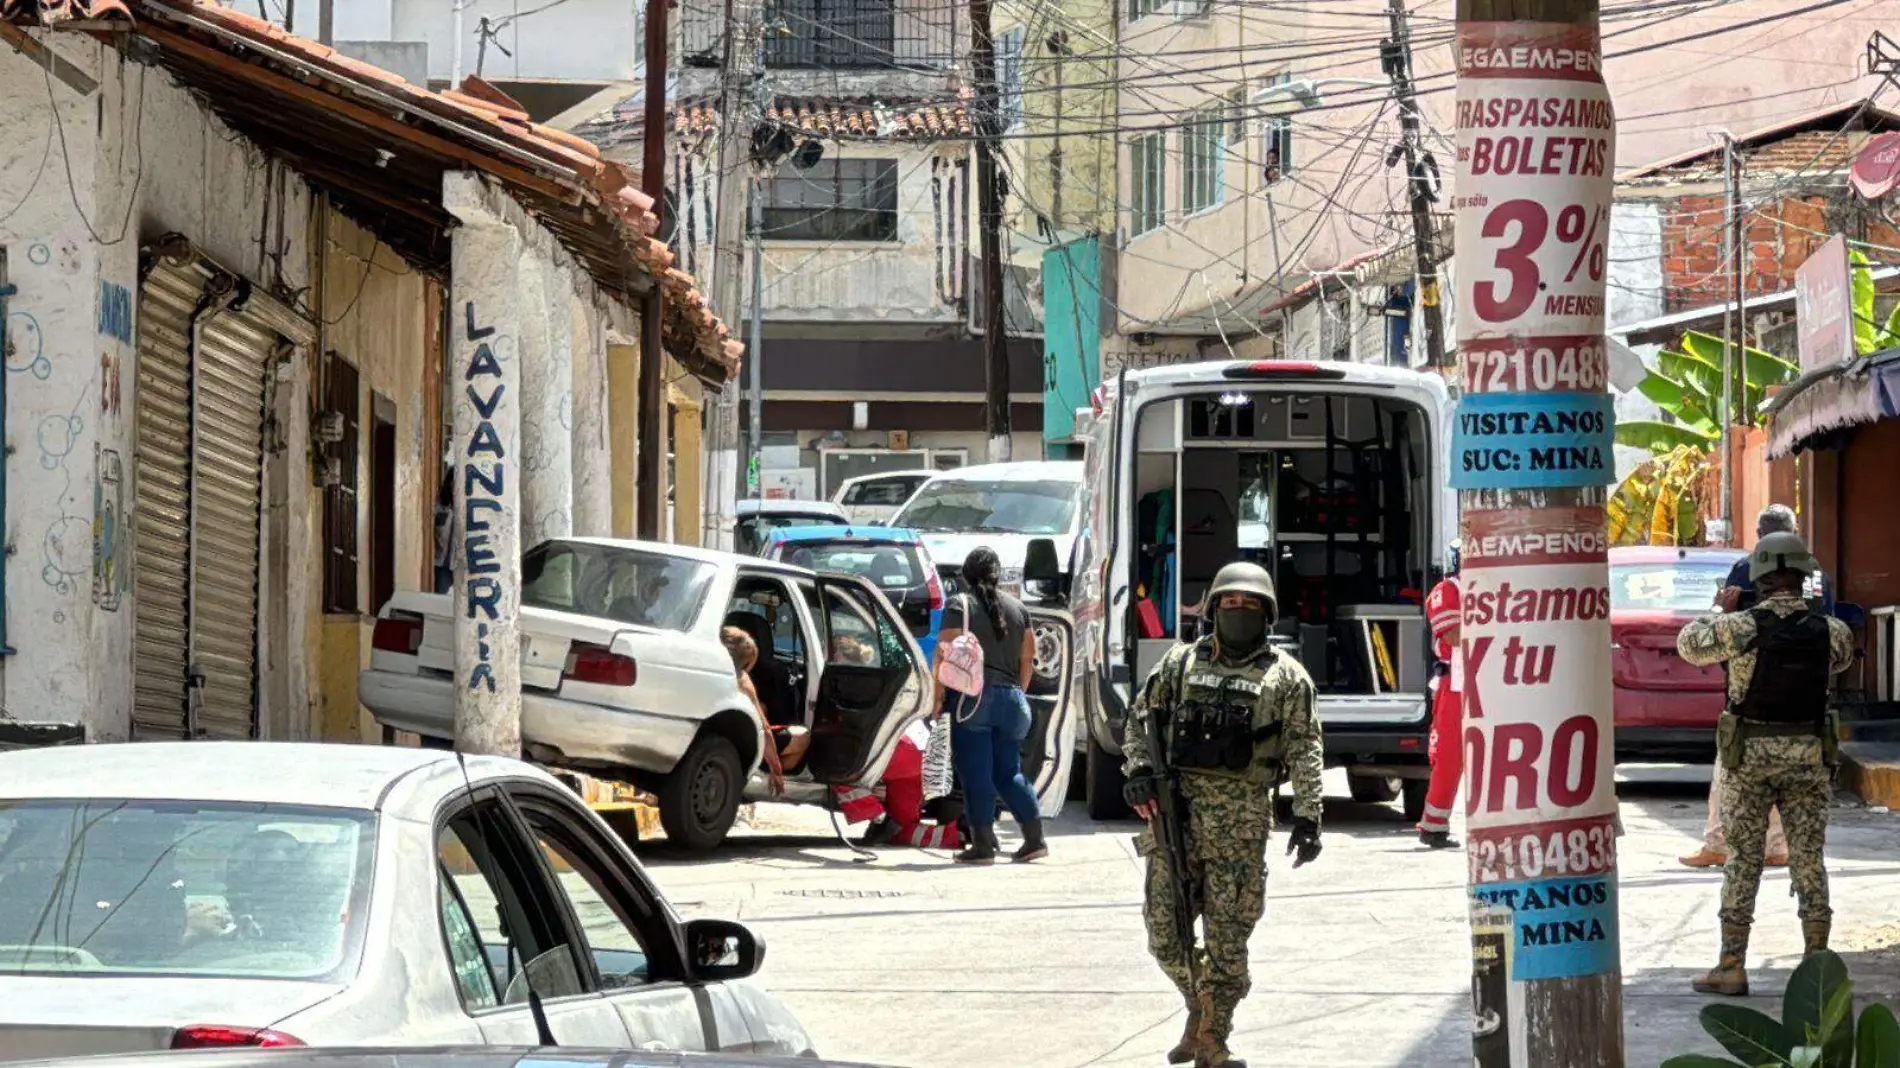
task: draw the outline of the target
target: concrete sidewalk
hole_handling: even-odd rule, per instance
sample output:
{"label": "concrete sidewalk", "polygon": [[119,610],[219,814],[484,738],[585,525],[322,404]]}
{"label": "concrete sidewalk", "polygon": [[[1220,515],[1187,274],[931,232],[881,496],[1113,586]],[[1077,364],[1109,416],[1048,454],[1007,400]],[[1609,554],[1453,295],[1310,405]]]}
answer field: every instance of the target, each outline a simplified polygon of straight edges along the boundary
{"label": "concrete sidewalk", "polygon": [[1900,810],[1900,742],[1884,741],[1849,741],[1841,745],[1840,785],[1856,794],[1868,804]]}
{"label": "concrete sidewalk", "polygon": [[[799,1012],[824,1055],[920,1068],[1091,1068],[1098,1065],[1159,1065],[1182,1024],[1177,997],[1147,956],[1139,912],[1140,871],[1128,824],[1096,825],[1073,813],[1054,826],[1050,861],[1025,867],[958,869],[944,856],[897,849],[861,865],[828,837],[820,813],[761,806],[756,829],[707,861],[652,854],[648,865],[687,915],[719,915],[751,923],[770,943],[763,981]],[[1468,931],[1464,914],[1464,856],[1423,852],[1394,809],[1341,801],[1329,805],[1326,852],[1319,862],[1294,873],[1272,845],[1268,917],[1253,940],[1255,990],[1240,1012],[1234,1046],[1256,1067],[1315,1068],[1444,1066],[1470,1064]],[[1695,1023],[1705,999],[1689,990],[1688,980],[1714,962],[1720,873],[1683,870],[1674,860],[1698,839],[1705,803],[1696,786],[1627,789],[1621,884],[1628,1065],[1648,1068],[1679,1052],[1720,1052]],[[1855,806],[1839,808],[1829,845],[1839,944],[1853,969],[1861,1000],[1900,996],[1893,901],[1900,890],[1899,818]],[[1781,988],[1800,951],[1800,934],[1784,870],[1765,879],[1752,962],[1757,1006],[1778,1015]]]}

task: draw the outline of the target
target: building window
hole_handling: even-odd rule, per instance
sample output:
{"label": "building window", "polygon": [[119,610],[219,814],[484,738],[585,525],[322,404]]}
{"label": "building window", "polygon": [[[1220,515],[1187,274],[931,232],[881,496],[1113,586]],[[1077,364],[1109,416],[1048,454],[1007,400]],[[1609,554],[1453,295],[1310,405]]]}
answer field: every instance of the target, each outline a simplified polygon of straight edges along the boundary
{"label": "building window", "polygon": [[325,455],[322,477],[325,485],[323,532],[325,613],[359,613],[360,609],[357,524],[358,514],[357,474],[359,463],[360,405],[358,372],[354,365],[332,352],[325,361],[321,426]]}
{"label": "building window", "polygon": [[897,25],[894,0],[775,0],[770,9],[765,45],[767,67],[872,68],[891,66],[898,54]]}
{"label": "building window", "polygon": [[369,535],[370,543],[369,582],[371,597],[369,610],[378,611],[394,596],[396,581],[396,529],[397,429],[396,406],[390,399],[378,393],[373,393],[370,466],[371,488]]}
{"label": "building window", "polygon": [[827,158],[805,171],[782,166],[766,185],[763,213],[763,237],[775,240],[852,241],[892,241],[897,240],[898,166],[895,160]]}
{"label": "building window", "polygon": [[1195,111],[1183,127],[1183,212],[1189,214],[1207,210],[1220,204],[1224,198],[1225,167],[1227,155],[1225,104],[1218,104]]}
{"label": "building window", "polygon": [[1174,6],[1174,0],[1128,0],[1128,21],[1132,23],[1148,16],[1172,10]]}
{"label": "building window", "polygon": [[996,40],[996,75],[999,88],[1000,126],[1003,131],[1013,130],[1023,123],[1023,66],[1025,31],[1022,27],[1015,27],[999,35]]}
{"label": "building window", "polygon": [[1131,144],[1130,172],[1131,176],[1131,235],[1140,235],[1161,227],[1165,221],[1166,201],[1166,132],[1159,131],[1137,136]]}
{"label": "building window", "polygon": [[[1263,117],[1262,171],[1266,183],[1271,184],[1291,175],[1294,165],[1292,117],[1286,114],[1271,114]],[[1288,85],[1291,75],[1284,72],[1269,79],[1266,88]],[[1277,101],[1275,106],[1287,106],[1287,102]]]}

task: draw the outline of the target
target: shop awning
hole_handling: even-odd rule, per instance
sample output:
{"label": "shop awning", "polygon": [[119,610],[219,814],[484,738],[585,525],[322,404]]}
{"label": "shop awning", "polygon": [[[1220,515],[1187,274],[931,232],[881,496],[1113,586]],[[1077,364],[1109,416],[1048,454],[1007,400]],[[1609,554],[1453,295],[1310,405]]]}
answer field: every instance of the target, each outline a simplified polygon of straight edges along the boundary
{"label": "shop awning", "polygon": [[1768,419],[1769,436],[1766,453],[1771,461],[1813,446],[1818,440],[1840,431],[1886,419],[1900,418],[1900,349],[1890,349],[1836,367],[1806,373],[1771,398],[1762,410]]}

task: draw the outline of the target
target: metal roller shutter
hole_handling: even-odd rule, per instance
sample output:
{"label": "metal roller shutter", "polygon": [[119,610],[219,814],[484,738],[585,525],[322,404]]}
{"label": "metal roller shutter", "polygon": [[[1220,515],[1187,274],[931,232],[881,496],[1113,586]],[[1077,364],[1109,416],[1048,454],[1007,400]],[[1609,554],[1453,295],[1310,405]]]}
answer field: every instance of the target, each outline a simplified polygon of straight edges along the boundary
{"label": "metal roller shutter", "polygon": [[191,399],[190,322],[202,292],[203,276],[194,269],[160,262],[143,283],[138,321],[138,359],[136,403],[134,599],[135,607],[133,737],[144,739],[188,737],[186,673],[189,656],[189,560]]}
{"label": "metal roller shutter", "polygon": [[257,636],[262,492],[265,377],[278,337],[246,313],[226,311],[208,317],[200,331],[195,363],[193,480],[195,513],[192,528],[192,653],[205,681],[195,726],[199,736],[226,739],[255,737],[257,722]]}

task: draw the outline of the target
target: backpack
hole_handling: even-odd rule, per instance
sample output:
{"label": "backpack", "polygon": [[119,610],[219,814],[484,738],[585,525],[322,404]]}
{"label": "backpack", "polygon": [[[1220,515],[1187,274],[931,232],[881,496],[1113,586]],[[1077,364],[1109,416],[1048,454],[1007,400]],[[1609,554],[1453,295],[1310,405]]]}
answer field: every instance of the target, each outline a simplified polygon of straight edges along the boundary
{"label": "backpack", "polygon": [[1747,691],[1733,710],[1743,718],[1762,722],[1796,724],[1819,724],[1826,717],[1831,676],[1829,619],[1809,610],[1783,617],[1767,609],[1753,609],[1758,634],[1750,645],[1757,657]]}
{"label": "backpack", "polygon": [[965,696],[981,696],[985,683],[985,656],[979,639],[969,629],[973,608],[969,595],[965,594],[959,598],[962,602],[964,630],[944,647],[936,669],[936,678],[946,689]]}

